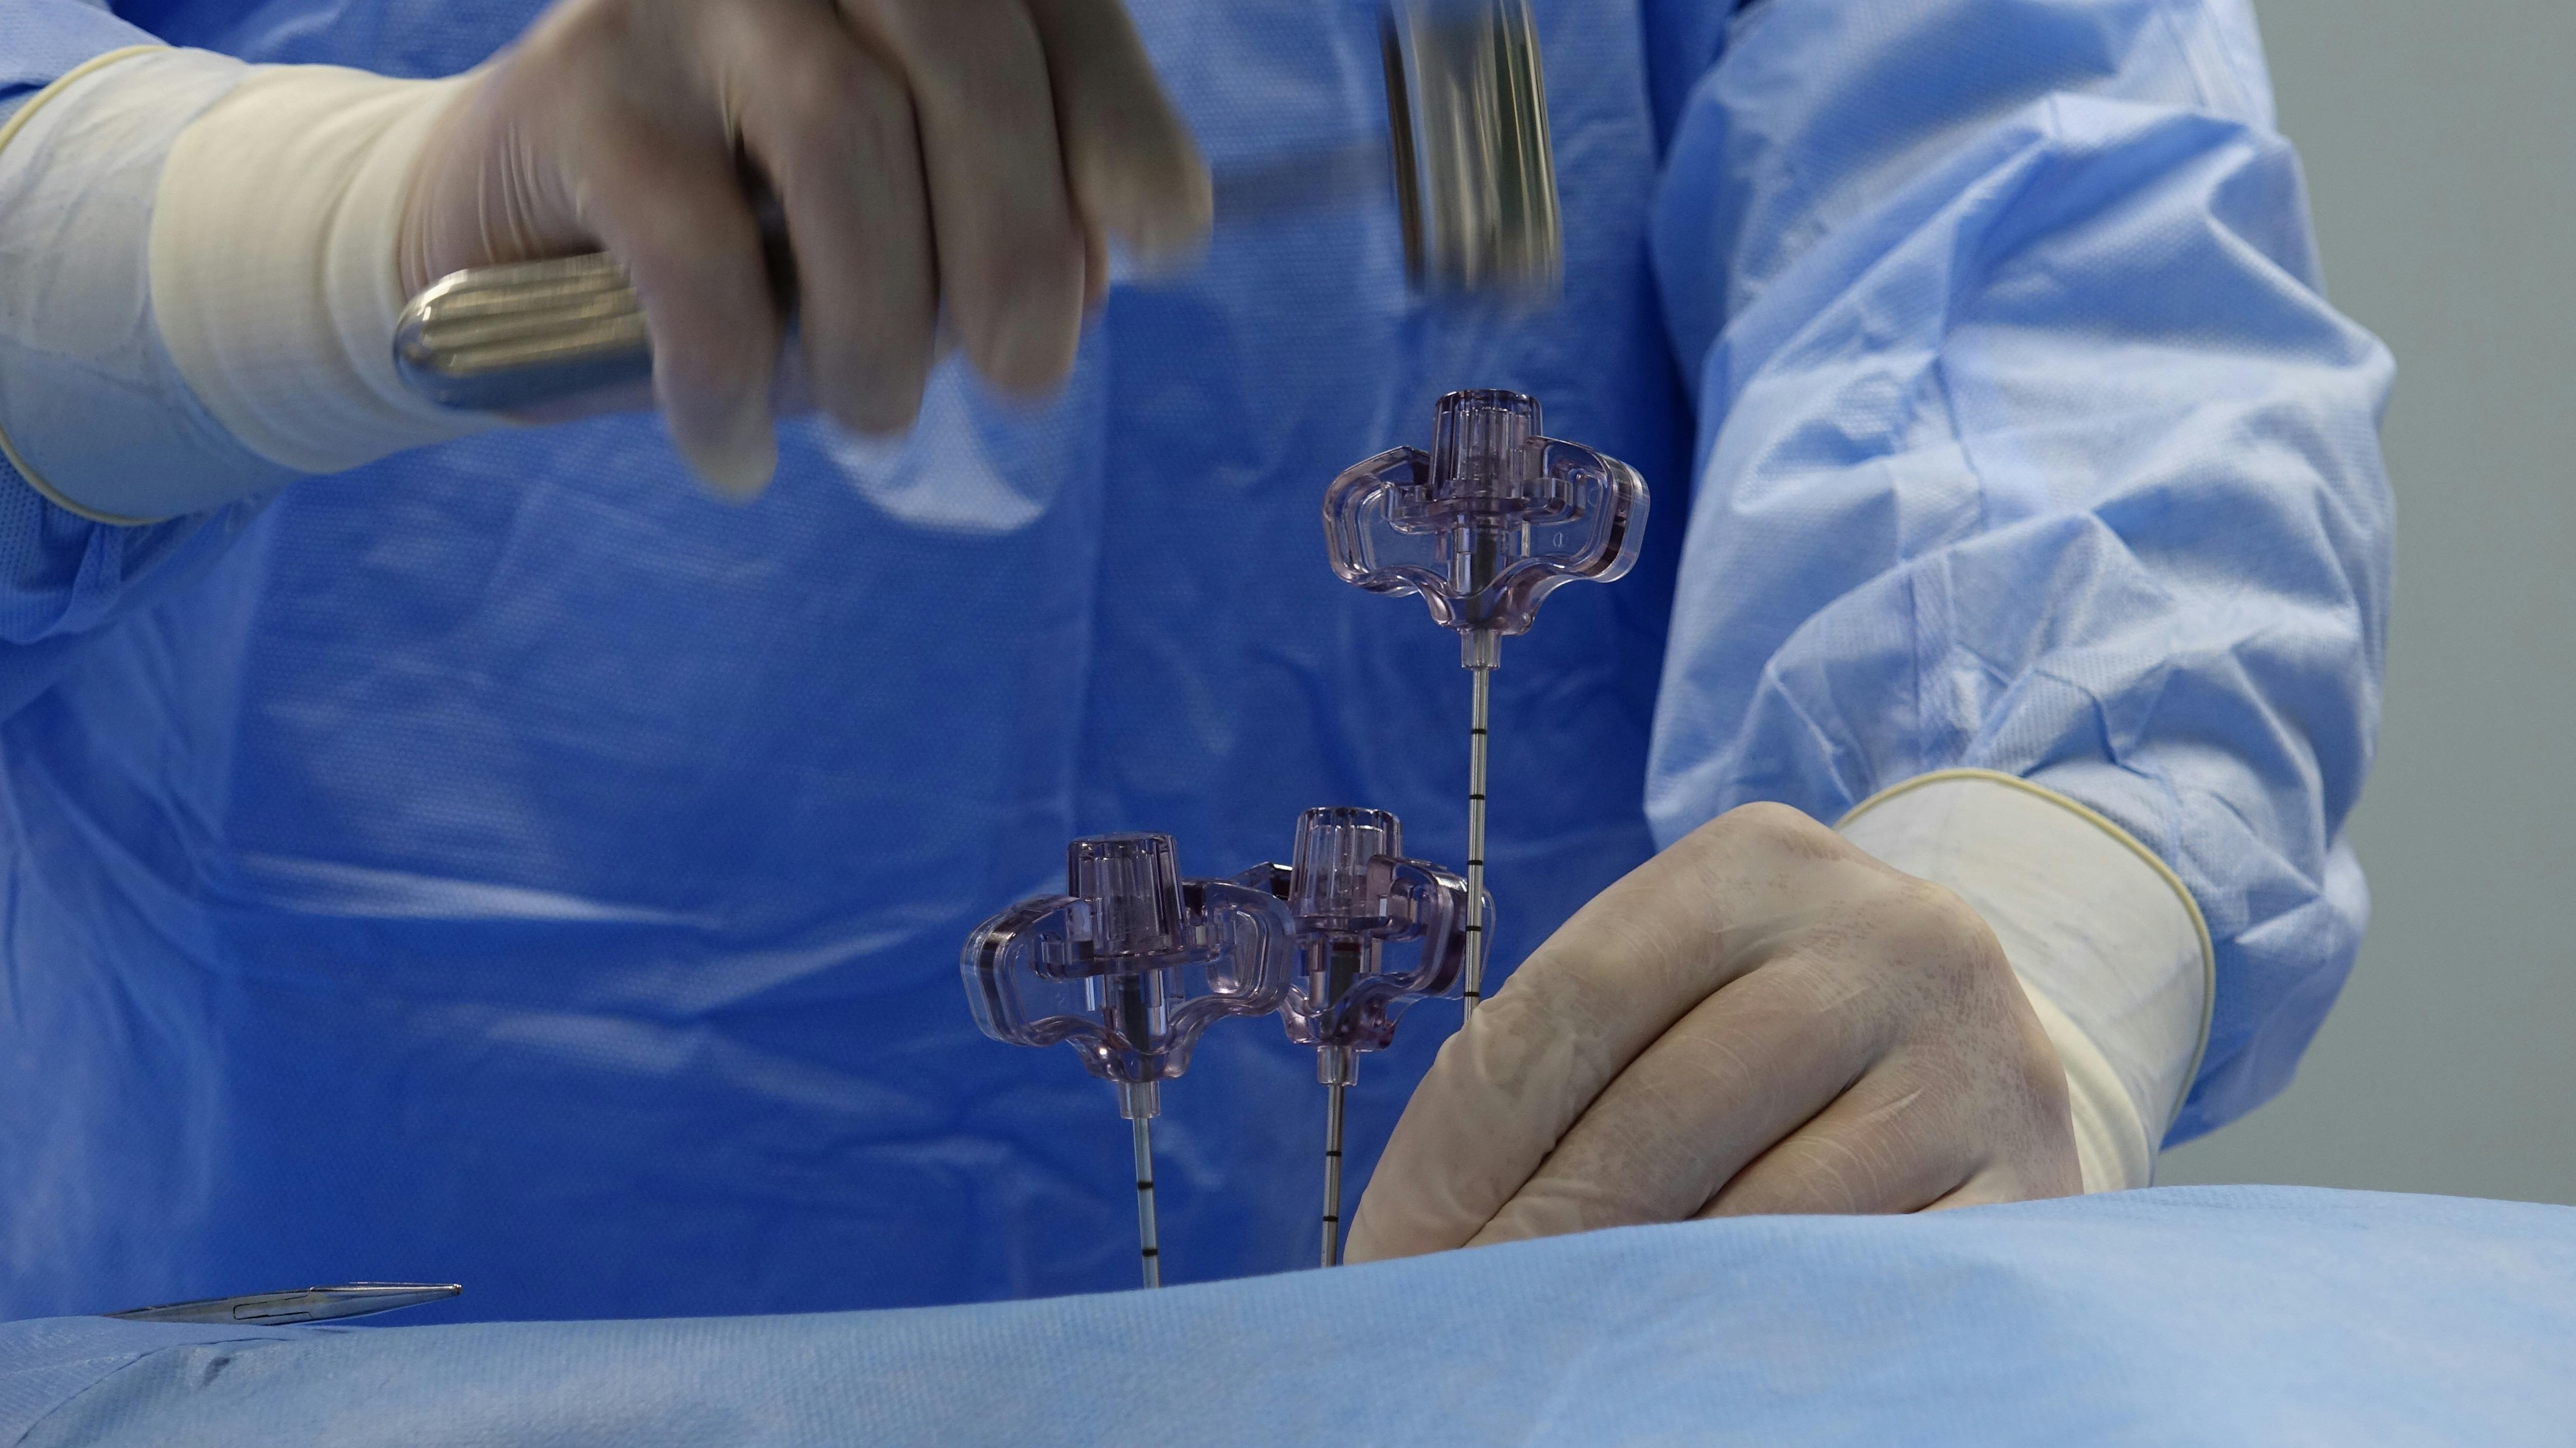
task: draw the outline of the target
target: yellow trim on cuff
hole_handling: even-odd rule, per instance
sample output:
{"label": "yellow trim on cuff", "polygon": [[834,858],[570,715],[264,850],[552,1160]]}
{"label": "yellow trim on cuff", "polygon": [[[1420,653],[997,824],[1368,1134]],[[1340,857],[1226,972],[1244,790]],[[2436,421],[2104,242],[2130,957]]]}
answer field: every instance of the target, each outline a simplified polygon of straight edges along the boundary
{"label": "yellow trim on cuff", "polygon": [[1853,806],[1835,825],[1841,829],[1884,802],[1928,785],[1959,779],[1981,779],[2005,785],[2058,805],[2104,831],[2153,869],[2165,881],[2185,907],[2201,948],[2204,971],[2204,1007],[2196,1048],[2172,1117],[2160,1128],[2159,1140],[2178,1118],[2205,1057],[2213,1017],[2216,987],[2214,943],[2204,916],[2186,885],[2170,866],[2117,823],[2075,799],[2019,776],[1986,769],[1961,767],[1932,771],[1886,787]]}
{"label": "yellow trim on cuff", "polygon": [[[72,84],[109,65],[135,56],[162,52],[169,47],[148,44],[125,47],[100,54],[71,69],[28,100],[0,128],[0,149],[5,149],[31,115]],[[26,483],[49,502],[87,520],[115,526],[139,526],[164,520],[113,515],[90,509],[74,502],[44,480],[0,428],[0,454]]]}

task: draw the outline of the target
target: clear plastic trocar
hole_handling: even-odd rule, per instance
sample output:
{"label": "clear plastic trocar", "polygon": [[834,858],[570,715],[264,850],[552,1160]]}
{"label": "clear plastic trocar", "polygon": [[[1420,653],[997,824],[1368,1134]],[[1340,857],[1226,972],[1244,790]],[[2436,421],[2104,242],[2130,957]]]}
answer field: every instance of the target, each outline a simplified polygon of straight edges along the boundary
{"label": "clear plastic trocar", "polygon": [[1446,993],[1456,984],[1464,960],[1465,881],[1443,866],[1403,857],[1401,822],[1389,811],[1328,806],[1306,811],[1298,821],[1291,865],[1264,864],[1236,878],[1285,902],[1293,918],[1299,966],[1279,1009],[1290,1039],[1319,1049],[1319,1080],[1346,1085],[1353,1079],[1352,1053],[1382,1049],[1391,1042],[1401,1012],[1419,999]]}
{"label": "clear plastic trocar", "polygon": [[1321,1262],[1329,1268],[1339,1260],[1343,1092],[1355,1079],[1357,1054],[1390,1045],[1403,1010],[1422,999],[1447,993],[1457,983],[1468,950],[1467,882],[1442,866],[1404,857],[1400,821],[1388,811],[1329,806],[1308,810],[1298,820],[1291,865],[1264,864],[1235,878],[1286,903],[1293,919],[1299,967],[1279,1010],[1290,1039],[1317,1049],[1318,1078],[1327,1088]]}
{"label": "clear plastic trocar", "polygon": [[1640,552],[1650,498],[1636,470],[1589,447],[1543,436],[1539,403],[1526,395],[1499,389],[1450,392],[1436,404],[1432,448],[1395,447],[1345,470],[1328,488],[1321,513],[1331,566],[1342,580],[1376,593],[1421,596],[1436,623],[1461,635],[1462,665],[1471,672],[1465,1007],[1471,1014],[1481,999],[1488,932],[1482,909],[1491,674],[1499,665],[1500,638],[1529,630],[1545,597],[1568,581],[1613,581],[1630,571]]}
{"label": "clear plastic trocar", "polygon": [[1343,471],[1326,492],[1323,517],[1332,567],[1343,580],[1373,592],[1421,595],[1435,622],[1467,637],[1468,668],[1478,668],[1475,641],[1525,633],[1549,592],[1577,578],[1608,583],[1626,574],[1638,556],[1649,501],[1645,484],[1633,468],[1592,448],[1542,435],[1540,405],[1533,397],[1498,389],[1451,392],[1436,403],[1432,449],[1398,446]]}
{"label": "clear plastic trocar", "polygon": [[973,1016],[986,1035],[1014,1045],[1072,1045],[1087,1071],[1117,1086],[1121,1114],[1132,1122],[1137,1171],[1140,1249],[1146,1286],[1159,1286],[1150,1122],[1160,1109],[1159,1083],[1181,1076],[1202,1033],[1226,1017],[1267,1015],[1279,1009],[1292,979],[1297,929],[1285,903],[1261,889],[1225,880],[1183,879],[1172,838],[1159,834],[1118,834],[1074,840],[1067,848],[1067,893],[1027,900],[978,925],[964,948],[960,967]]}

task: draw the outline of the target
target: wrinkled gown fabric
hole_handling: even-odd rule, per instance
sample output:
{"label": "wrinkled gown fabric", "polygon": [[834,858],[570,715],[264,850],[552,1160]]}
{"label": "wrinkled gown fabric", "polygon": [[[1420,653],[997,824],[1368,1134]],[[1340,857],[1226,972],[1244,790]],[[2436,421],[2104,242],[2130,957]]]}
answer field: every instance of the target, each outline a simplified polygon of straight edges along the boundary
{"label": "wrinkled gown fabric", "polygon": [[[2278,1089],[2350,965],[2366,902],[2342,833],[2376,729],[2390,518],[2374,440],[2387,357],[2322,300],[2292,153],[2274,130],[2251,17],[2236,0],[1772,0],[1748,9],[1572,0],[1539,5],[1566,216],[1567,302],[1544,318],[1469,315],[1409,299],[1393,205],[1375,200],[1219,227],[1202,270],[1113,293],[1062,396],[1036,409],[995,402],[952,366],[899,445],[790,425],[777,488],[747,510],[700,496],[649,416],[481,436],[152,528],[87,524],[0,478],[0,1316],[64,1313],[350,1278],[463,1280],[478,1318],[735,1313],[912,1305],[1124,1286],[1135,1273],[1124,1126],[1074,1060],[978,1038],[958,992],[956,950],[977,918],[1057,881],[1068,836],[1122,828],[1171,831],[1200,875],[1283,856],[1299,809],[1341,802],[1396,810],[1416,855],[1460,859],[1467,678],[1417,605],[1344,588],[1323,565],[1316,507],[1338,468],[1426,432],[1433,398],[1468,384],[1537,394],[1550,429],[1633,462],[1657,489],[1646,559],[1625,582],[1558,593],[1496,679],[1492,854],[1503,966],[1657,846],[1737,802],[1777,798],[1829,819],[1882,785],[1954,763],[2025,774],[2114,818],[2181,872],[2218,942],[2212,1038],[2177,1134],[2207,1129]],[[1159,1137],[1165,1271],[1182,1282],[1303,1264],[1310,1250],[1321,1109],[1310,1055],[1258,1021],[1216,1031],[1168,1099]],[[1383,134],[1376,18],[1367,0],[1141,1],[1138,24],[1216,170],[1243,170]],[[133,0],[115,19],[77,0],[0,0],[0,106],[89,55],[150,35],[254,58],[437,76],[478,63],[525,26],[537,0]],[[1452,1017],[1428,1008],[1353,1093],[1350,1148],[1369,1161]]]}
{"label": "wrinkled gown fabric", "polygon": [[2278,1188],[2187,1188],[1893,1218],[1770,1218],[1631,1229],[1370,1266],[1171,1290],[893,1312],[732,1319],[258,1331],[57,1319],[0,1326],[0,1443],[42,1448],[534,1445],[556,1448],[804,1448],[849,1444],[1347,1443],[1806,1444],[2564,1444],[2576,1391],[2576,1211],[2567,1207]]}

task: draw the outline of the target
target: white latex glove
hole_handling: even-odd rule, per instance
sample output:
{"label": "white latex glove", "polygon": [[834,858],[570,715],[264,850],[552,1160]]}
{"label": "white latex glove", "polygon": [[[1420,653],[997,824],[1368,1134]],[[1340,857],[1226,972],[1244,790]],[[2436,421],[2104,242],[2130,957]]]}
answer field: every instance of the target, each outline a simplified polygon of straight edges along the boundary
{"label": "white latex glove", "polygon": [[2074,1194],[2081,1188],[2064,1071],[1991,929],[1951,891],[1893,870],[1796,810],[1755,804],[1721,816],[1634,871],[1577,912],[1445,1046],[1403,1115],[1359,1208],[1347,1254],[1354,1262],[1622,1225],[1763,1212],[1893,1212]]}
{"label": "white latex glove", "polygon": [[1105,285],[1104,231],[1153,261],[1198,245],[1212,209],[1208,175],[1118,0],[558,0],[450,111],[417,171],[398,251],[406,293],[461,267],[606,248],[623,262],[642,297],[656,348],[654,391],[682,453],[720,492],[757,493],[775,466],[771,384],[781,340],[743,171],[746,162],[778,196],[799,272],[802,388],[839,423],[868,433],[901,429],[916,415],[942,309],[971,362],[996,384],[1013,391],[1046,389],[1070,370],[1086,305]]}

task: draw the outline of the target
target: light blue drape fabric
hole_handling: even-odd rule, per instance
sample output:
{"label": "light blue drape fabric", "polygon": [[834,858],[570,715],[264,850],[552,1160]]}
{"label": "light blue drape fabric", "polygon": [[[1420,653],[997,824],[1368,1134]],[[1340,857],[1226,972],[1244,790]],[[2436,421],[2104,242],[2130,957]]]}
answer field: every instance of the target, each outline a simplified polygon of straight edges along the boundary
{"label": "light blue drape fabric", "polygon": [[[1,1326],[0,1445],[402,1448],[804,1448],[848,1444],[2038,1444],[2558,1444],[2576,1419],[2576,1210],[2516,1204],[2289,1189],[2189,1188],[1892,1219],[1759,1219],[1642,1229],[1187,1289],[875,1314],[239,1334],[62,1320]],[[53,1365],[88,1355],[85,1391]]]}
{"label": "light blue drape fabric", "polygon": [[[1061,398],[1016,408],[943,371],[910,440],[882,446],[794,423],[773,495],[740,510],[698,496],[650,417],[483,437],[290,488],[266,511],[108,531],[0,486],[0,1100],[0,1313],[37,1316],[341,1279],[461,1279],[494,1317],[654,1316],[900,1306],[1117,1287],[1134,1271],[1124,1125],[1067,1054],[1010,1050],[974,1034],[953,961],[975,920],[1056,880],[1072,834],[1165,829],[1195,874],[1282,856],[1297,811],[1323,802],[1394,809],[1418,855],[1462,857],[1467,678],[1416,604],[1358,594],[1324,568],[1316,504],[1340,467],[1426,432],[1432,399],[1465,384],[1535,393],[1552,430],[1633,462],[1658,491],[1645,560],[1624,582],[1558,593],[1497,678],[1491,851],[1504,966],[1659,843],[1736,799],[1779,798],[1823,816],[1904,773],[1959,762],[2028,772],[2122,820],[2184,872],[2221,937],[2217,1024],[2187,1130],[2275,1090],[2348,966],[2362,907],[2339,831],[2374,729],[2388,518],[2370,432],[2387,361],[2317,298],[2301,204],[2240,6],[2183,0],[1765,0],[1723,30],[1705,8],[1570,0],[1539,5],[1566,219],[1567,305],[1535,318],[1463,314],[1408,297],[1393,205],[1378,199],[1219,227],[1203,269],[1113,293]],[[1310,1055],[1253,1021],[1215,1032],[1167,1101],[1161,1132],[1166,1270],[1182,1281],[1299,1265],[1309,1254],[1322,1109]],[[1370,0],[1139,0],[1138,26],[1220,173],[1363,144],[1384,129],[1376,12]],[[519,33],[537,0],[129,0],[126,19],[177,44],[414,75],[464,70]],[[70,0],[0,0],[0,62],[23,86],[129,36]],[[1352,1094],[1352,1165],[1371,1161],[1448,1022],[1426,1008]]]}
{"label": "light blue drape fabric", "polygon": [[25,101],[67,72],[98,55],[135,45],[155,43],[150,32],[117,17],[108,7],[83,0],[11,0],[6,9],[0,9],[0,124],[4,124]]}

